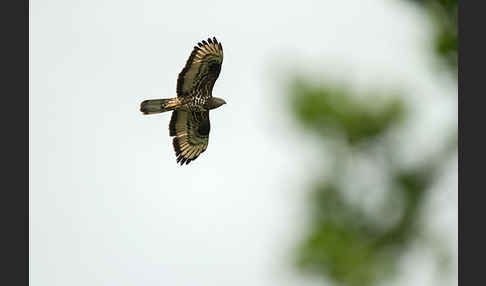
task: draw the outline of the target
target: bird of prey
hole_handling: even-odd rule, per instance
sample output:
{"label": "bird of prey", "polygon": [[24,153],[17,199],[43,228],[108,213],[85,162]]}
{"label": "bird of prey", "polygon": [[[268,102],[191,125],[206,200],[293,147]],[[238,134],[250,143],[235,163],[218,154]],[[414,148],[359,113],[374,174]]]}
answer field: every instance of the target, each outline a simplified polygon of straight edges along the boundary
{"label": "bird of prey", "polygon": [[140,111],[146,115],[172,111],[172,114],[169,126],[169,134],[173,139],[173,145],[177,159],[177,163],[186,164],[196,159],[207,148],[210,129],[209,111],[213,109],[217,108],[226,103],[223,99],[212,96],[213,87],[220,73],[223,60],[223,49],[221,44],[215,37],[198,43],[193,49],[184,67],[178,77],[176,90],[177,96],[173,98],[145,100],[140,104]]}

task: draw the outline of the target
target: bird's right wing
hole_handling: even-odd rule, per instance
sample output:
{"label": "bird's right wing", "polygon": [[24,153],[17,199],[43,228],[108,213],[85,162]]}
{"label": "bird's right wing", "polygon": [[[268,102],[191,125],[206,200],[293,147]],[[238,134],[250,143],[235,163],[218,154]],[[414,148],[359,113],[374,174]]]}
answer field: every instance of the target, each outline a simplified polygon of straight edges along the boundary
{"label": "bird's right wing", "polygon": [[221,43],[217,41],[217,39],[213,37],[213,39],[204,40],[196,46],[194,48],[185,66],[178,76],[177,85],[177,96],[185,96],[190,95],[192,90],[197,89],[204,89],[208,91],[212,90],[215,82],[219,75],[223,59],[223,49]]}
{"label": "bird's right wing", "polygon": [[201,153],[205,151],[208,145],[208,139],[210,128],[209,111],[199,112],[194,112],[182,110],[173,111],[169,127],[170,136],[174,136],[173,143],[177,158],[177,162],[183,164],[187,164],[197,158]]}

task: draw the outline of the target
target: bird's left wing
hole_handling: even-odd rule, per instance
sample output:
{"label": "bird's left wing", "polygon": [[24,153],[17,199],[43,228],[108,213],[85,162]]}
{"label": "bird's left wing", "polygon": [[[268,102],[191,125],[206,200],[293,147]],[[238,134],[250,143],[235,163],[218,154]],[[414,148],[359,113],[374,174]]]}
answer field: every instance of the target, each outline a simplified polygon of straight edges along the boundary
{"label": "bird's left wing", "polygon": [[173,111],[169,127],[170,136],[174,136],[173,143],[177,158],[177,162],[183,164],[187,164],[197,158],[201,153],[205,151],[208,145],[208,139],[210,128],[209,111],[199,112],[194,112],[183,110],[176,110]]}
{"label": "bird's left wing", "polygon": [[198,43],[198,46],[195,46],[185,66],[178,76],[177,85],[177,96],[184,96],[191,95],[191,91],[196,90],[204,89],[208,91],[212,90],[215,82],[219,75],[223,59],[223,49],[221,44],[214,36],[213,39],[208,38],[208,40]]}

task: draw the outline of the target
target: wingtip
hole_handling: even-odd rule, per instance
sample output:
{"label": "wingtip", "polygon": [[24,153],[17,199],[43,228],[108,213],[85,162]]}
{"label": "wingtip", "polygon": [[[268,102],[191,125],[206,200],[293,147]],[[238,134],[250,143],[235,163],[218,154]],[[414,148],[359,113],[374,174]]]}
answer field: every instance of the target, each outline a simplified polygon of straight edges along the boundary
{"label": "wingtip", "polygon": [[183,159],[180,161],[181,166],[184,165],[184,164],[187,160],[188,159],[184,157],[180,157]]}
{"label": "wingtip", "polygon": [[220,43],[214,35],[211,39],[210,36],[207,40],[203,40],[197,43],[197,46],[193,47],[196,49],[199,49],[207,45],[213,44],[218,46],[221,50],[222,48],[222,46],[221,41]]}

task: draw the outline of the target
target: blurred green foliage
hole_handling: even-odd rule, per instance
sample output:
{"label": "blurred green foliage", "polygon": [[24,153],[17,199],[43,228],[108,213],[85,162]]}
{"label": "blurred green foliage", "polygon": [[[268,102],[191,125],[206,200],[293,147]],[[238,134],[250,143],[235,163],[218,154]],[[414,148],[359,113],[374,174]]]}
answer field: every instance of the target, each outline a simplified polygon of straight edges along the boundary
{"label": "blurred green foliage", "polygon": [[[395,263],[400,255],[412,241],[417,232],[418,218],[424,195],[433,181],[444,160],[454,149],[446,146],[438,157],[412,169],[405,169],[394,159],[393,148],[385,138],[389,131],[398,127],[407,114],[403,103],[398,95],[384,96],[371,92],[369,96],[357,96],[341,87],[328,84],[318,87],[299,79],[295,81],[291,89],[290,104],[297,119],[310,132],[322,135],[323,145],[335,158],[331,176],[318,178],[311,188],[311,213],[312,223],[310,232],[298,249],[298,264],[301,269],[314,273],[322,274],[346,285],[370,285],[385,278],[393,272]],[[368,179],[358,174],[348,179],[344,163],[352,156],[363,154],[373,158],[377,149],[382,151],[381,170],[388,178],[390,182],[386,189],[379,213],[383,216],[393,216],[395,212],[400,214],[394,222],[384,227],[381,222],[381,218],[368,215],[358,205],[350,203],[344,195],[346,186],[343,182],[350,180],[359,181]],[[338,138],[344,138],[339,145],[325,144],[325,142]],[[370,191],[364,188],[360,190],[364,193]]]}
{"label": "blurred green foliage", "polygon": [[[328,154],[331,154],[331,174],[325,170],[311,185],[309,214],[311,219],[308,234],[298,247],[296,258],[298,267],[305,272],[327,277],[341,285],[373,285],[393,276],[398,260],[420,233],[421,213],[425,196],[437,177],[444,163],[457,149],[457,134],[452,134],[450,142],[445,142],[437,153],[420,164],[406,168],[396,160],[396,151],[391,140],[387,140],[389,133],[398,131],[401,124],[411,116],[399,93],[388,91],[371,91],[364,94],[359,94],[347,88],[348,84],[338,84],[323,82],[317,85],[297,76],[289,88],[289,105],[294,116],[301,126],[310,133],[317,135]],[[436,38],[436,54],[447,62],[451,72],[457,71],[457,1],[449,0],[407,0],[419,3],[421,7],[428,10],[438,26]],[[388,179],[375,215],[368,214],[364,206],[351,201],[346,195],[348,186],[346,182],[352,179],[358,186],[363,185],[361,192],[365,194],[370,191],[365,183],[367,179],[362,173],[350,177],[348,162],[359,155],[374,160],[380,171]],[[382,221],[393,217],[392,221],[385,224]]]}
{"label": "blurred green foliage", "polygon": [[450,70],[455,74],[457,74],[457,66],[458,62],[457,58],[458,48],[458,0],[407,0],[409,1],[417,3],[429,13],[436,27],[437,32],[434,37],[435,52],[447,63]]}
{"label": "blurred green foliage", "polygon": [[[291,86],[291,91],[294,95],[291,103],[298,118],[306,125],[325,137],[329,136],[330,132],[340,132],[348,139],[351,144],[359,143],[361,140],[371,138],[383,133],[390,125],[400,120],[403,116],[404,106],[398,97],[387,97],[378,91],[372,92],[364,96],[365,100],[359,100],[358,98],[350,96],[350,91],[346,90],[345,86],[334,86],[330,84],[324,84],[317,87],[305,82],[304,80],[298,79]],[[376,104],[383,104],[383,108],[377,109]],[[389,100],[379,101],[385,97]],[[304,93],[306,96],[299,96]]]}

